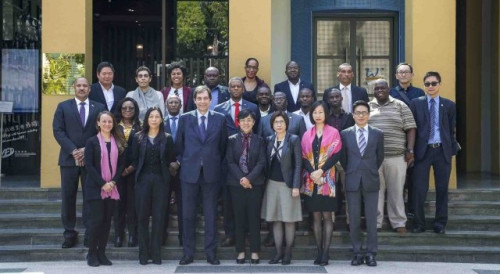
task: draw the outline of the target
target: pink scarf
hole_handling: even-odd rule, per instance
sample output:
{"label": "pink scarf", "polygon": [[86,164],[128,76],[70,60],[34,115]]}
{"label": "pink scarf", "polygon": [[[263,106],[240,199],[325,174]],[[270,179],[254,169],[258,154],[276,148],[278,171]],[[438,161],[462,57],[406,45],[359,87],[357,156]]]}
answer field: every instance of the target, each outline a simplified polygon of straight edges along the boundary
{"label": "pink scarf", "polygon": [[[328,125],[324,125],[320,147],[318,168],[321,168],[325,164],[326,160],[334,154],[339,152],[342,146],[339,131]],[[321,180],[322,184],[317,185],[317,194],[331,197],[335,197],[335,167],[333,167],[323,173]],[[301,140],[302,154],[302,158],[307,159],[314,168],[314,158],[312,145],[316,135],[316,125],[309,130],[305,132]],[[303,183],[301,187],[301,193],[310,196],[312,196],[314,188],[314,183],[310,176],[309,172],[304,169],[302,175]]]}
{"label": "pink scarf", "polygon": [[[107,182],[111,181],[116,174],[117,165],[118,159],[118,148],[115,140],[112,134],[110,139],[111,143],[111,150],[108,157],[108,152],[105,141],[100,132],[97,135],[99,142],[101,153],[101,160],[100,164],[101,168],[101,175],[104,181]],[[101,198],[104,199],[109,197],[114,200],[119,200],[120,197],[116,185],[109,193],[101,189]],[[111,166],[112,170],[110,170],[109,163],[111,162]],[[109,155],[111,158],[110,162]]]}

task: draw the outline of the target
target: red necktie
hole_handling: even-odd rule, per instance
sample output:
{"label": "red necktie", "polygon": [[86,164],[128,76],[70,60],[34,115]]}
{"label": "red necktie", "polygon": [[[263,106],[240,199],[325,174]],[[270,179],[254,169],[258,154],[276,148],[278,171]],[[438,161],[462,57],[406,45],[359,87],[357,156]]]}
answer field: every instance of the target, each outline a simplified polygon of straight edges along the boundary
{"label": "red necktie", "polygon": [[238,127],[239,125],[238,116],[240,111],[240,107],[239,109],[240,104],[237,102],[234,103],[235,109],[235,118],[234,116],[235,126]]}

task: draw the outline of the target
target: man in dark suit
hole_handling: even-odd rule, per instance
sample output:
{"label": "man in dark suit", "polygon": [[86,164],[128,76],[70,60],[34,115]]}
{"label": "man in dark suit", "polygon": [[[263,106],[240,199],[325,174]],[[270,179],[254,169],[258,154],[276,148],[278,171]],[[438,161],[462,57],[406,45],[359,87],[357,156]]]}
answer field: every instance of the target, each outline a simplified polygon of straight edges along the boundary
{"label": "man in dark suit", "polygon": [[[87,229],[87,211],[85,199],[85,194],[83,186],[86,175],[84,164],[84,148],[87,140],[91,137],[97,134],[96,123],[97,116],[99,112],[106,110],[105,106],[99,103],[93,101],[88,98],[90,90],[88,79],[81,77],[76,79],[73,85],[75,92],[75,98],[64,101],[59,103],[55,112],[53,122],[53,133],[56,140],[61,147],[58,163],[60,167],[62,200],[61,211],[62,222],[65,230],[63,235],[65,239],[61,248],[71,248],[76,244],[78,232],[75,231],[76,219],[76,199],[78,188],[78,181],[81,180],[84,203],[82,213],[83,224]],[[84,244],[88,241],[87,230],[86,232]]]}
{"label": "man in dark suit", "polygon": [[[240,131],[237,117],[241,109],[248,109],[254,113],[255,117],[254,133],[257,131],[257,126],[260,120],[260,111],[256,105],[242,98],[244,87],[243,80],[238,77],[232,77],[228,83],[230,96],[229,100],[216,106],[214,110],[215,111],[225,115],[228,136],[232,136]],[[231,196],[229,191],[229,187],[225,184],[223,184],[222,189],[223,189],[224,213],[224,228],[226,237],[221,246],[225,247],[234,245],[234,229],[235,231],[234,223],[233,208]],[[226,165],[223,169],[226,170]]]}
{"label": "man in dark suit", "polygon": [[368,102],[369,100],[367,92],[365,88],[355,86],[351,83],[354,77],[354,73],[351,65],[347,63],[343,63],[338,67],[337,76],[340,84],[329,88],[324,91],[323,100],[326,102],[328,98],[324,97],[326,93],[327,95],[327,91],[335,88],[340,90],[343,98],[342,107],[345,112],[352,113],[353,111],[352,104],[357,101],[362,100]]}
{"label": "man in dark suit", "polygon": [[286,65],[285,73],[288,79],[275,85],[274,88],[274,93],[280,91],[284,93],[288,101],[287,112],[294,112],[300,109],[301,105],[299,101],[299,91],[304,88],[307,88],[313,91],[314,101],[316,100],[316,96],[313,84],[310,83],[300,78],[300,66],[294,61],[289,61]]}
{"label": "man in dark suit", "polygon": [[[306,130],[306,126],[303,117],[299,115],[287,111],[287,107],[288,101],[286,95],[282,92],[279,91],[274,93],[273,103],[276,111],[282,111],[286,112],[289,118],[289,125],[287,131],[300,137],[303,135]],[[268,115],[262,118],[258,126],[258,135],[264,138],[274,134],[274,131],[271,127],[271,115]]]}
{"label": "man in dark suit", "polygon": [[[210,67],[205,70],[204,75],[204,83],[211,91],[211,102],[208,110],[213,110],[215,107],[217,105],[227,101],[230,99],[230,95],[226,86],[220,85],[220,74],[219,70],[215,67]],[[194,101],[193,93],[191,93],[190,98],[192,98],[188,100],[188,110],[193,110],[197,108],[197,106]]]}
{"label": "man in dark suit", "polygon": [[[171,173],[172,175],[170,183],[169,193],[168,197],[169,201],[167,205],[166,218],[164,224],[162,243],[165,247],[168,234],[167,229],[168,229],[170,212],[174,201],[177,206],[178,228],[178,234],[179,245],[182,246],[182,234],[183,230],[182,213],[182,194],[181,190],[178,166],[176,164],[172,164],[170,168],[175,170]],[[172,137],[174,142],[176,141],[177,131],[179,125],[180,111],[182,108],[181,100],[179,96],[172,93],[166,99],[165,106],[167,113],[164,119],[164,124],[165,132],[169,133]],[[175,193],[175,200],[171,200],[172,192]]]}
{"label": "man in dark suit", "polygon": [[[384,137],[382,131],[374,127],[368,125],[370,110],[369,104],[361,100],[355,102],[353,107],[354,113],[355,125],[341,132],[342,140],[342,144],[341,163],[344,168],[346,179],[346,192],[350,222],[350,236],[353,247],[354,256],[350,264],[356,266],[362,264],[364,260],[368,266],[377,266],[375,256],[378,248],[377,239],[377,209],[380,184],[378,170],[384,159]],[[360,225],[361,219],[361,210],[362,200],[364,203],[364,208],[366,223],[367,238],[366,245],[366,253],[364,257],[361,253],[361,246],[362,246]]]}
{"label": "man in dark suit", "polygon": [[177,165],[181,167],[180,173],[183,207],[183,256],[180,261],[180,265],[192,264],[195,247],[197,216],[197,203],[201,192],[205,225],[205,252],[208,264],[217,265],[221,263],[216,256],[216,250],[217,244],[216,240],[217,232],[216,225],[217,207],[217,197],[220,187],[221,174],[227,138],[226,120],[223,114],[209,110],[212,95],[208,86],[199,86],[192,92],[197,109],[183,114],[180,119],[176,139],[176,146],[178,150]]}
{"label": "man in dark suit", "polygon": [[114,68],[112,64],[108,62],[100,62],[97,67],[97,73],[98,83],[91,84],[90,90],[89,99],[100,103],[104,105],[108,111],[114,114],[117,106],[120,101],[126,96],[126,91],[121,87],[113,84],[114,76]]}
{"label": "man in dark suit", "polygon": [[436,191],[436,210],[433,225],[434,232],[444,235],[448,217],[448,187],[451,170],[451,164],[452,156],[456,155],[458,146],[455,137],[456,113],[455,103],[448,99],[439,96],[441,77],[439,73],[430,71],[424,77],[424,83],[426,95],[412,100],[410,107],[413,113],[417,126],[417,134],[415,146],[415,160],[413,176],[413,208],[415,212],[414,221],[412,232],[416,233],[425,232],[425,224],[424,205],[429,186],[429,177],[430,167],[433,166]]}

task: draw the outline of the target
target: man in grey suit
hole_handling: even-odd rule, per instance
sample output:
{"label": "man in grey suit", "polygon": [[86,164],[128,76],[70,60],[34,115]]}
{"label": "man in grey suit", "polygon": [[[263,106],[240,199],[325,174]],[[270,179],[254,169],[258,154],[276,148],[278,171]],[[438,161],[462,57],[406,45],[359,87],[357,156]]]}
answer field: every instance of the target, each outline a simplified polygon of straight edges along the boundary
{"label": "man in grey suit", "polygon": [[[365,261],[368,266],[377,266],[375,258],[377,250],[377,214],[378,196],[380,185],[378,170],[384,159],[384,139],[382,131],[374,127],[368,125],[370,110],[369,104],[361,100],[355,102],[353,106],[354,119],[356,124],[352,127],[346,129],[341,132],[342,140],[342,146],[341,163],[344,169],[346,178],[346,192],[349,216],[350,216],[350,236],[353,247],[354,256],[351,262],[353,266],[361,265]],[[361,207],[362,201],[363,196],[367,235],[366,252],[364,258],[360,251],[362,246],[360,225],[361,217]]]}
{"label": "man in grey suit", "polygon": [[[275,92],[273,100],[273,103],[275,107],[275,111],[283,111],[287,113],[289,120],[289,126],[287,132],[294,134],[300,137],[303,135],[306,130],[306,126],[303,117],[299,115],[295,114],[291,112],[287,112],[287,106],[288,102],[285,93],[281,92]],[[270,121],[271,119],[271,115],[268,115],[264,117],[263,116],[258,126],[258,134],[264,138],[274,134]]]}

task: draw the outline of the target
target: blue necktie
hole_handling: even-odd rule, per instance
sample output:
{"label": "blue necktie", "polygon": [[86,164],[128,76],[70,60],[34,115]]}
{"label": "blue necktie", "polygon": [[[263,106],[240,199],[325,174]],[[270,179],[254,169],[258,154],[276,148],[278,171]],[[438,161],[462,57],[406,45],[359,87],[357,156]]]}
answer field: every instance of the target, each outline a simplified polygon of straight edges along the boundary
{"label": "blue necktie", "polygon": [[79,111],[80,117],[82,124],[82,126],[85,126],[85,104],[87,103],[83,102],[80,102],[80,107]]}
{"label": "blue necktie", "polygon": [[429,123],[430,125],[429,140],[433,141],[432,140],[434,139],[435,135],[436,114],[435,109],[435,100],[432,98],[430,101],[430,111],[429,109],[430,115],[430,121]]}
{"label": "blue necktie", "polygon": [[174,142],[176,138],[177,125],[176,121],[177,119],[177,117],[171,117],[170,119],[172,120],[171,127],[171,132]]}
{"label": "blue necktie", "polygon": [[366,147],[366,140],[364,134],[364,130],[363,128],[359,128],[358,130],[359,138],[358,144],[360,152],[360,153],[363,157]]}
{"label": "blue necktie", "polygon": [[205,122],[206,116],[202,116],[200,117],[201,119],[201,123],[199,124],[200,134],[203,141],[205,141],[206,135],[206,131]]}

